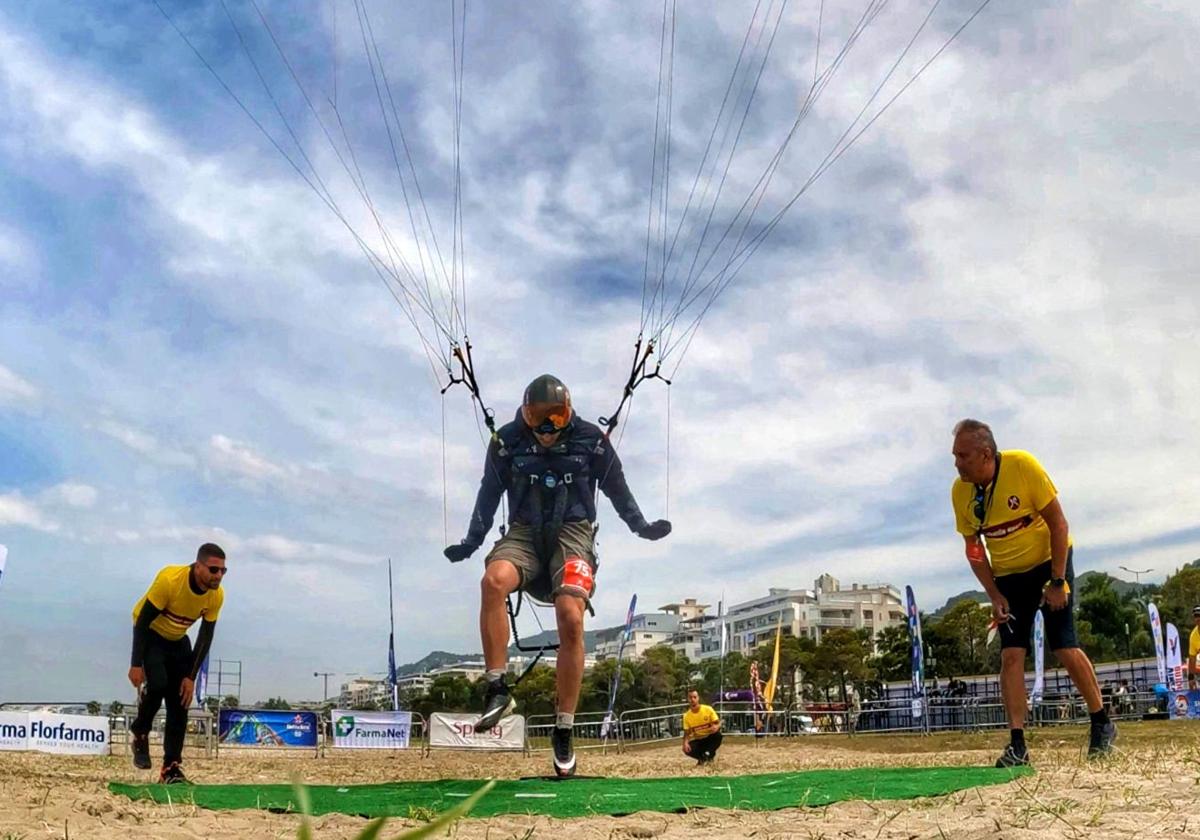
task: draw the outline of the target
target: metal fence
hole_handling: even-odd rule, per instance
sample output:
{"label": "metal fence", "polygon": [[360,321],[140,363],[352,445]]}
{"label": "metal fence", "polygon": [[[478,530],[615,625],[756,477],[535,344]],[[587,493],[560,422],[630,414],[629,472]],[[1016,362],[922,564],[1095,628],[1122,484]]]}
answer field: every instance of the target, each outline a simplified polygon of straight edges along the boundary
{"label": "metal fence", "polygon": [[[796,708],[775,708],[770,713],[745,702],[716,703],[714,707],[722,719],[722,733],[728,737],[748,736],[756,738],[834,734],[856,735],[980,731],[1008,726],[1005,709],[997,693],[983,692],[975,696],[927,698],[922,716],[914,716],[911,698],[902,697],[868,700],[860,704],[812,703]],[[615,716],[614,729],[607,741],[601,737],[604,712],[579,713],[575,717],[574,744],[577,749],[618,749],[682,739],[682,716],[688,705],[682,703],[626,710]],[[1052,694],[1028,708],[1027,727],[1046,727],[1087,722],[1089,712],[1078,694]],[[191,710],[184,748],[208,758],[220,757],[218,717],[207,711]],[[1105,697],[1111,716],[1117,719],[1138,719],[1156,710],[1157,699],[1153,691],[1135,691]],[[526,717],[525,752],[548,751],[556,716],[545,714]],[[133,710],[107,716],[111,724],[110,753],[127,756],[131,751],[129,725],[135,717]],[[429,723],[423,716],[413,711],[409,744],[423,754],[429,753]],[[86,707],[87,703],[0,702],[0,710],[47,708],[69,714]],[[324,755],[334,747],[331,716],[319,712],[316,755]],[[165,718],[160,714],[150,735],[151,743],[161,748]]]}
{"label": "metal fence", "polygon": [[[576,749],[588,749],[619,748],[619,737],[613,732],[606,741],[602,736],[602,727],[606,712],[576,713],[573,734],[573,743]],[[525,728],[526,752],[546,751],[551,749],[551,736],[557,715],[549,714],[527,716]]]}

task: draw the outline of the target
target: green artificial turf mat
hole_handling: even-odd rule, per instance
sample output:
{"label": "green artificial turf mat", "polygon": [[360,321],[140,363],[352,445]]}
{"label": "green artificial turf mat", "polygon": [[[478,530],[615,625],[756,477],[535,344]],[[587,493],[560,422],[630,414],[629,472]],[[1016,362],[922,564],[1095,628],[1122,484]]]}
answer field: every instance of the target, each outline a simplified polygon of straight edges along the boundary
{"label": "green artificial turf mat", "polygon": [[[470,813],[473,818],[507,814],[535,814],[566,818],[594,815],[622,815],[640,811],[677,812],[698,808],[769,810],[801,806],[821,806],[844,800],[891,800],[942,795],[972,787],[1004,783],[1033,771],[1029,768],[954,767],[894,768],[807,771],[739,776],[694,776],[666,778],[582,778],[563,781],[539,780],[500,780]],[[451,808],[482,786],[483,780],[405,781],[371,785],[317,785],[308,787],[313,814],[341,813],[366,817],[426,817]],[[163,803],[190,803],[209,809],[265,809],[275,811],[296,811],[295,793],[290,785],[132,785],[113,782],[109,786],[111,793]]]}

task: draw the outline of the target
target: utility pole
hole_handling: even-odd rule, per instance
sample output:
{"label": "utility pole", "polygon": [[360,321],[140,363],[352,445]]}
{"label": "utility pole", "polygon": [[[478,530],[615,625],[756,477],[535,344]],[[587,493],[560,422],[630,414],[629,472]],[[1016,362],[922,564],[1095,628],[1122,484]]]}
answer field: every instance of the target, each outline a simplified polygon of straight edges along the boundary
{"label": "utility pole", "polygon": [[323,703],[328,701],[328,677],[336,674],[333,672],[314,672],[313,674],[314,678],[323,676],[324,680]]}

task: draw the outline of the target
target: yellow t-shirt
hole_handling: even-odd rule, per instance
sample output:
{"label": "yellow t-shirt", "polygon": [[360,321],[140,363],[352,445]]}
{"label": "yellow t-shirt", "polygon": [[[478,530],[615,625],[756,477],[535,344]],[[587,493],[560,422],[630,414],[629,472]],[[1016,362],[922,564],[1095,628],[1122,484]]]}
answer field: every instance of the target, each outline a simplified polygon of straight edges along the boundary
{"label": "yellow t-shirt", "polygon": [[147,600],[162,613],[150,624],[150,629],[166,639],[173,641],[182,638],[194,622],[201,618],[212,623],[216,621],[223,603],[224,591],[221,587],[198,596],[191,588],[189,580],[191,564],[166,566],[159,571],[148,591],[135,605],[132,615],[135,624],[142,608]]}
{"label": "yellow t-shirt", "polygon": [[984,491],[985,514],[982,523],[976,515],[977,488],[974,484],[957,478],[952,487],[952,502],[958,532],[965,536],[982,536],[987,547],[994,576],[999,576],[1027,571],[1051,559],[1050,532],[1039,511],[1056,498],[1057,490],[1045,470],[1032,454],[1020,450],[1007,450],[1000,453],[999,475],[994,487],[990,485]]}
{"label": "yellow t-shirt", "polygon": [[684,731],[689,740],[705,737],[716,731],[719,723],[719,717],[711,706],[701,704],[698,710],[693,712],[690,708],[683,713],[683,725]]}
{"label": "yellow t-shirt", "polygon": [[1200,627],[1193,627],[1189,637],[1189,659],[1200,655]]}

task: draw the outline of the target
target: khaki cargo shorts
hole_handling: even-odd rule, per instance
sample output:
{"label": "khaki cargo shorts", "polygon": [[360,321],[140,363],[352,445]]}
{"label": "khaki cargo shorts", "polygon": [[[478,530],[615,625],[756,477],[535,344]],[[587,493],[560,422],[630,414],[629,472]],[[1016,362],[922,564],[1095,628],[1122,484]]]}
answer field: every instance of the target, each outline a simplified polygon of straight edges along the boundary
{"label": "khaki cargo shorts", "polygon": [[548,567],[538,558],[531,525],[510,524],[507,531],[494,545],[486,557],[485,566],[499,559],[507,560],[517,568],[521,577],[520,589],[535,599],[549,603],[560,594],[569,594],[589,600],[595,591],[596,560],[594,550],[594,532],[592,524],[586,521],[565,522],[560,531],[558,546],[549,560]]}

